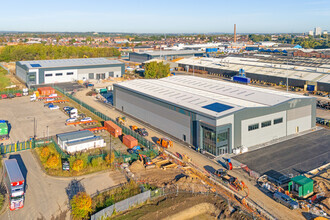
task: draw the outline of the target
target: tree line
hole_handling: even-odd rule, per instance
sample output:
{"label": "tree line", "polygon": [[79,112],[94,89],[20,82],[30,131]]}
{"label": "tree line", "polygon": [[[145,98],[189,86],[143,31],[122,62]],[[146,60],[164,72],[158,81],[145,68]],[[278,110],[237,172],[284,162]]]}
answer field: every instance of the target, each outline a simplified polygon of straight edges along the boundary
{"label": "tree line", "polygon": [[156,62],[151,62],[146,64],[145,67],[144,77],[147,78],[160,78],[167,77],[170,73],[170,65],[168,64],[163,64],[163,62],[158,62],[154,61]]}
{"label": "tree line", "polygon": [[78,47],[74,46],[60,46],[36,44],[31,45],[24,45],[6,46],[0,49],[0,61],[4,61],[7,62],[11,61],[30,60],[38,60],[55,59],[78,58],[84,58],[89,57],[87,58],[100,57],[116,57],[120,56],[120,52],[115,48],[97,48],[85,46]]}

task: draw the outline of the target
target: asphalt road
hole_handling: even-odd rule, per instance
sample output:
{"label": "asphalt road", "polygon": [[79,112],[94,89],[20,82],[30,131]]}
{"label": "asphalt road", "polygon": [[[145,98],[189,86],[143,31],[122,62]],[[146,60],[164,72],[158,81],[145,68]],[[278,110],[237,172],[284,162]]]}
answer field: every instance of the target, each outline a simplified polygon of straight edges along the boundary
{"label": "asphalt road", "polygon": [[[26,176],[26,181],[27,185],[25,195],[25,204],[23,208],[19,210],[13,211],[8,210],[0,216],[0,219],[11,219],[15,220],[26,219],[37,219],[41,220],[45,219],[70,219],[70,213],[68,207],[69,196],[73,195],[77,188],[84,189],[89,194],[91,194],[118,184],[125,181],[125,177],[118,171],[98,173],[76,178],[58,178],[49,176],[44,173],[40,167],[38,162],[32,154],[31,151],[24,151],[16,154],[7,155],[7,158],[16,158],[19,163],[23,176]],[[74,183],[72,187],[68,187],[70,183]]]}
{"label": "asphalt road", "polygon": [[292,174],[296,175],[302,173],[310,171],[328,163],[330,163],[330,130],[326,129],[320,130],[304,135],[263,148],[233,157],[236,160],[247,165],[250,169],[262,174],[270,170],[274,170],[286,174]]}

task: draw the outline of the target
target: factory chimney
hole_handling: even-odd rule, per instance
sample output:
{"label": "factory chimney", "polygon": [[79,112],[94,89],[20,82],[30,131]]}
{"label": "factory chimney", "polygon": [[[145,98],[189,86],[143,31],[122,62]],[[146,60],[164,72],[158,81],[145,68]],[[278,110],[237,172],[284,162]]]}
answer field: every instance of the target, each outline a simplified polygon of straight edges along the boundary
{"label": "factory chimney", "polygon": [[236,24],[234,24],[234,42],[235,44],[237,39],[236,36]]}

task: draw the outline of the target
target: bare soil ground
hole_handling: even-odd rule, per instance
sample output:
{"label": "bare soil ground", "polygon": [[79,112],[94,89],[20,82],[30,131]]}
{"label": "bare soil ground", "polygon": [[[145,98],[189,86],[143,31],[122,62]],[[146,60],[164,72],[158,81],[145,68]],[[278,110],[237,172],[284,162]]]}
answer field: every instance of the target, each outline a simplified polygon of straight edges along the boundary
{"label": "bare soil ground", "polygon": [[162,197],[147,204],[120,214],[112,218],[117,220],[126,219],[140,219],[138,220],[156,219],[215,219],[218,217],[221,219],[252,219],[251,217],[240,211],[228,206],[227,203],[221,200],[217,197],[209,195],[201,195],[181,194],[173,195]]}
{"label": "bare soil ground", "polygon": [[150,184],[151,185],[159,187],[163,187],[170,184],[177,179],[179,179],[183,176],[184,176],[183,172],[179,169],[177,168],[169,169],[165,170],[157,168],[152,168],[148,169],[144,168],[142,162],[138,160],[133,163],[132,164],[129,168],[134,174],[136,178],[142,182],[145,182]]}
{"label": "bare soil ground", "polygon": [[324,173],[319,176],[313,178],[314,181],[316,182],[314,190],[315,190],[315,193],[324,193],[324,196],[320,198],[319,198],[317,202],[321,205],[322,210],[327,213],[328,217],[330,214],[330,180],[329,182],[330,176],[330,169],[328,169],[327,172]]}

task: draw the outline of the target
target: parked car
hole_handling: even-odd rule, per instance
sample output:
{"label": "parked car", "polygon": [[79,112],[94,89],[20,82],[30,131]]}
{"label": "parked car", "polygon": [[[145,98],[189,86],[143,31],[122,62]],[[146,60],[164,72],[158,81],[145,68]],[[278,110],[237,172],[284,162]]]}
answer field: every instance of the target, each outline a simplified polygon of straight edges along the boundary
{"label": "parked car", "polygon": [[18,97],[22,97],[22,93],[16,93],[15,96]]}
{"label": "parked car", "polygon": [[62,170],[69,171],[70,169],[70,164],[68,160],[66,159],[62,159]]}
{"label": "parked car", "polygon": [[286,206],[291,209],[298,209],[299,207],[299,206],[298,202],[297,202],[287,195],[279,192],[275,192],[273,195],[274,200]]}
{"label": "parked car", "polygon": [[74,122],[78,119],[74,118],[70,118],[65,121],[67,122]]}
{"label": "parked car", "polygon": [[54,101],[56,99],[52,98],[47,98],[46,101]]}
{"label": "parked car", "polygon": [[53,105],[53,103],[47,103],[43,105],[45,106],[43,107],[48,107]]}
{"label": "parked car", "polygon": [[148,136],[148,133],[145,128],[139,128],[135,130],[136,132],[142,136]]}
{"label": "parked car", "polygon": [[74,110],[74,107],[71,107],[67,106],[62,109],[65,111],[68,115],[73,108]]}
{"label": "parked car", "polygon": [[50,105],[48,108],[52,110],[57,109],[59,109],[59,106],[55,105]]}
{"label": "parked car", "polygon": [[82,122],[88,121],[92,121],[92,118],[90,117],[86,117],[80,120]]}
{"label": "parked car", "polygon": [[82,113],[77,115],[79,116],[77,117],[81,118],[85,118],[86,116],[86,114]]}
{"label": "parked car", "polygon": [[69,111],[67,110],[73,109],[73,107],[67,106],[63,107],[64,112],[65,111]]}
{"label": "parked car", "polygon": [[15,95],[11,93],[9,93],[7,97],[10,98],[15,98]]}
{"label": "parked car", "polygon": [[7,94],[1,94],[1,99],[7,99],[8,98]]}

